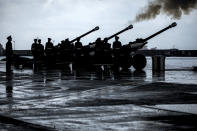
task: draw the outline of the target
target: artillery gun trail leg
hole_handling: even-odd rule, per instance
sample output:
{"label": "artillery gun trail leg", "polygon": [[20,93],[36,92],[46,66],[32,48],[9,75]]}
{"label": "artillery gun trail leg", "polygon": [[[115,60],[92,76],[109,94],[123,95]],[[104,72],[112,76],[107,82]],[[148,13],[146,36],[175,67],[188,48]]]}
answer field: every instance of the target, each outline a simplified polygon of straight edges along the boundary
{"label": "artillery gun trail leg", "polygon": [[135,56],[134,54],[133,61],[133,67],[137,70],[141,70],[145,67],[147,62],[145,56],[141,54],[136,54]]}

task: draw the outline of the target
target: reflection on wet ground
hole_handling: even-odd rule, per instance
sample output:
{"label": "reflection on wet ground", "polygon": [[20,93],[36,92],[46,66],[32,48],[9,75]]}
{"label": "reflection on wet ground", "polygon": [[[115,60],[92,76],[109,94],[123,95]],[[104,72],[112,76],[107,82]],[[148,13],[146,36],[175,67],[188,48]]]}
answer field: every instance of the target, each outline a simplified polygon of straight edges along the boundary
{"label": "reflection on wet ground", "polygon": [[[197,99],[196,91],[197,93],[197,86],[193,84],[197,82],[196,78],[197,74],[191,71],[168,71],[161,73],[154,73],[147,67],[144,71],[124,70],[117,72],[110,71],[108,72],[101,70],[63,70],[46,70],[34,71],[25,69],[23,70],[14,70],[14,73],[6,76],[5,72],[3,71],[4,65],[0,63],[0,114],[6,116],[27,122],[41,125],[59,130],[63,130],[67,129],[72,130],[145,130],[151,128],[157,130],[161,129],[168,130],[195,129],[197,124],[192,122],[197,120],[196,112],[182,113],[179,112],[187,112],[189,111],[172,112],[165,106],[170,105],[188,104],[188,106],[196,107]],[[185,83],[190,83],[188,84],[177,84],[174,82]],[[7,125],[3,125],[7,129]],[[192,121],[189,123],[186,121]]]}

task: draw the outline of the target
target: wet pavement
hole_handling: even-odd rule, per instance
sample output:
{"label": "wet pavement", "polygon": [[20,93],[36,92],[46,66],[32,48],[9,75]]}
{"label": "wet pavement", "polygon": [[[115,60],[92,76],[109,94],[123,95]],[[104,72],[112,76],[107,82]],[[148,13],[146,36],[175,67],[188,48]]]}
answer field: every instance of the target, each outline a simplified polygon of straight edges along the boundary
{"label": "wet pavement", "polygon": [[[4,63],[0,62],[0,114],[4,116],[25,122],[43,126],[45,129],[64,130],[148,130],[150,129],[155,130],[191,130],[197,128],[197,112],[196,108],[197,100],[197,84],[197,73],[187,68],[177,68],[173,70],[170,67],[165,73],[152,73],[149,65],[144,71],[137,72],[132,69],[126,71],[122,71],[118,73],[101,71],[73,70],[45,70],[33,72],[31,69],[15,70],[13,75],[6,76],[4,69]],[[25,130],[27,126],[18,126],[12,122],[8,123],[0,121],[0,129],[9,130],[16,129]]]}

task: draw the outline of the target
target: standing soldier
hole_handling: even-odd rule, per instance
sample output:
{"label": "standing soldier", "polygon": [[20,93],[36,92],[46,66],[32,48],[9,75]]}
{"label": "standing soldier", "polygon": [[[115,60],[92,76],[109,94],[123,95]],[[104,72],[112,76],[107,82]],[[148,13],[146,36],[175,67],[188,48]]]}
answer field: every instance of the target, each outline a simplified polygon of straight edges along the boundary
{"label": "standing soldier", "polygon": [[80,42],[80,38],[78,38],[76,43],[75,44],[75,48],[82,48],[82,43]]}
{"label": "standing soldier", "polygon": [[66,50],[70,49],[71,45],[70,40],[69,42],[69,38],[67,38],[66,40],[65,38],[64,45],[64,49],[68,49]]}
{"label": "standing soldier", "polygon": [[41,39],[38,40],[37,49],[36,48],[37,51],[39,60],[43,60],[42,59],[44,55],[44,47],[41,43]]}
{"label": "standing soldier", "polygon": [[54,46],[52,42],[51,43],[51,38],[48,38],[48,42],[46,42],[45,49],[46,58],[47,62],[53,62],[51,60],[55,59],[54,58],[55,53],[54,50]]}
{"label": "standing soldier", "polygon": [[31,51],[34,58],[35,61],[37,58],[37,47],[38,43],[37,45],[37,39],[34,39],[34,42],[31,47]]}
{"label": "standing soldier", "polygon": [[108,43],[108,39],[106,37],[103,41],[103,49],[106,50],[110,50],[111,46],[112,45]]}
{"label": "standing soldier", "polygon": [[112,62],[111,49],[111,44],[108,43],[108,39],[106,37],[103,41],[103,54],[102,59],[103,57],[102,63],[108,64]]}
{"label": "standing soldier", "polygon": [[[121,57],[120,53],[121,55],[122,46],[121,42],[119,41],[119,37],[117,36],[115,36],[115,41],[113,43],[113,48],[112,46],[114,55],[113,61],[114,63],[114,69],[118,71],[119,71],[120,64],[122,59],[124,59],[123,57],[121,60]],[[122,52],[123,54],[124,52],[125,51]]]}
{"label": "standing soldier", "polygon": [[65,42],[64,40],[61,48],[63,49],[61,49],[62,53],[61,51],[62,59],[66,62],[68,62],[73,60],[73,44],[69,41],[68,37],[66,40],[65,38]]}
{"label": "standing soldier", "polygon": [[82,47],[83,48],[81,41],[80,43],[80,38],[78,38],[76,44],[75,42],[74,51],[75,55],[74,59],[74,63],[80,63],[82,60],[82,56],[81,58],[83,51]]}
{"label": "standing soldier", "polygon": [[119,37],[117,36],[115,36],[115,40],[113,44],[113,49],[120,49],[122,46],[121,42],[119,41]]}
{"label": "standing soldier", "polygon": [[13,55],[12,43],[11,40],[12,42],[12,37],[10,36],[7,37],[8,42],[6,44],[6,73],[9,74],[12,72],[11,67]]}
{"label": "standing soldier", "polygon": [[45,46],[45,52],[47,57],[52,55],[54,52],[53,51],[54,47],[52,41],[51,43],[51,38],[48,38],[48,41]]}

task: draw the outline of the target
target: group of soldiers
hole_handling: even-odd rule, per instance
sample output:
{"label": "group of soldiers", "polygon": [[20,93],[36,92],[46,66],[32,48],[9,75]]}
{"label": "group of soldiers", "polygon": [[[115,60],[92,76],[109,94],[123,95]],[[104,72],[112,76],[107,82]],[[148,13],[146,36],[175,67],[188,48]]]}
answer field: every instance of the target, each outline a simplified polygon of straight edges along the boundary
{"label": "group of soldiers", "polygon": [[[102,52],[105,50],[111,50],[111,44],[108,43],[108,39],[106,38],[103,40],[100,39],[102,38],[97,38],[97,40],[93,43],[89,43],[89,45],[83,46],[81,42],[79,37],[74,44],[68,39],[62,40],[58,45],[54,46],[54,44],[50,41],[53,39],[49,38],[48,37],[48,41],[46,42],[45,49],[44,47],[41,43],[41,39],[34,39],[34,43],[32,45],[31,50],[35,61],[43,60],[44,57],[48,62],[52,62],[52,60],[56,59],[60,59],[71,58],[71,60],[74,53],[76,57],[80,57],[83,53],[85,54],[89,53],[88,52],[87,48],[91,48],[92,45],[94,45],[94,50],[98,51],[99,52],[100,50],[100,53],[96,53],[102,55],[103,55],[104,58],[105,55],[108,56]],[[116,36],[112,46],[112,50],[116,50],[121,48],[122,46],[121,41],[120,43],[119,38],[120,37]]]}

